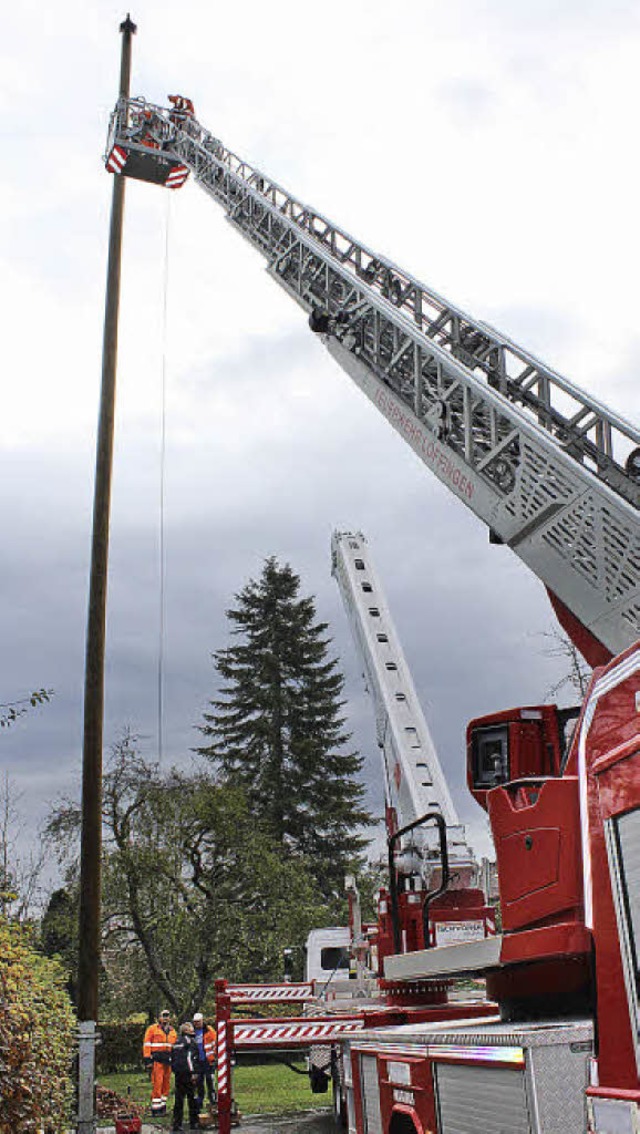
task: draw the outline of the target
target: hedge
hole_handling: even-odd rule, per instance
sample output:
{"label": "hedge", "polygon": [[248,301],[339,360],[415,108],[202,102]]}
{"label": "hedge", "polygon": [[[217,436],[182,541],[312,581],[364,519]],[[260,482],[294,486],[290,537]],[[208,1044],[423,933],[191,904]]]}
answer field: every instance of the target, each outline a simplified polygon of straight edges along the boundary
{"label": "hedge", "polygon": [[43,1129],[49,1134],[61,1134],[70,1127],[73,1096],[73,1087],[70,1071],[76,1045],[76,1027],[72,1007],[65,989],[67,974],[60,962],[42,956],[33,947],[32,934],[29,929],[0,917],[0,1131],[34,1132]]}
{"label": "hedge", "polygon": [[146,1025],[139,1023],[100,1023],[98,1029],[101,1039],[97,1049],[97,1068],[99,1072],[106,1073],[128,1070],[141,1070],[143,1065],[142,1060],[142,1052],[143,1042]]}

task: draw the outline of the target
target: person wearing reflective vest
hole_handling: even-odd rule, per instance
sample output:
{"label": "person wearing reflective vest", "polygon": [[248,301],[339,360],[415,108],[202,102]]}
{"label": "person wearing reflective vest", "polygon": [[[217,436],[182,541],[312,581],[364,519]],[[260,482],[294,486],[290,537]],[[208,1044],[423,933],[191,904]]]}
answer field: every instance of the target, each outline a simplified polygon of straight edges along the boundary
{"label": "person wearing reflective vest", "polygon": [[193,118],[195,114],[193,100],[181,95],[169,95],[168,100],[172,105],[172,109],[169,116],[170,120],[176,124],[180,124],[184,122],[189,118]]}
{"label": "person wearing reflective vest", "polygon": [[148,1027],[145,1034],[143,1046],[143,1056],[145,1067],[151,1074],[151,1115],[157,1116],[166,1114],[167,1102],[170,1087],[171,1067],[171,1050],[177,1039],[177,1034],[171,1024],[170,1012],[164,1009],[159,1016],[157,1022]]}
{"label": "person wearing reflective vest", "polygon": [[198,1050],[198,1065],[197,1100],[199,1112],[203,1106],[206,1088],[210,1106],[216,1101],[216,1093],[214,1083],[214,1071],[216,1063],[216,1044],[217,1038],[215,1028],[205,1023],[203,1014],[198,1012],[193,1015],[193,1023]]}

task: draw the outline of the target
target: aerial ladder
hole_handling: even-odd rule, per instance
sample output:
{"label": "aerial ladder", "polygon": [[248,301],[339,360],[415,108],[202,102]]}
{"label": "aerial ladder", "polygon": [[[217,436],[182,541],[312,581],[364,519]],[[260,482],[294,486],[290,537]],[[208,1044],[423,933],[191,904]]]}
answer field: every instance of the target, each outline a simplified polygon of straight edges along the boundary
{"label": "aerial ladder", "polygon": [[[166,107],[122,96],[111,118],[105,163],[111,173],[179,188],[190,176],[225,209],[229,221],[265,258],[268,272],[298,303],[328,351],[438,478],[487,525],[491,542],[508,546],[544,584],[562,627],[596,672],[572,733],[567,718],[552,706],[525,706],[471,722],[467,736],[468,787],[489,815],[496,848],[503,921],[501,935],[481,941],[394,954],[385,959],[385,983],[397,992],[423,990],[441,1023],[426,1014],[424,1025],[371,1031],[346,1044],[348,1123],[352,1133],[406,1134],[517,1130],[548,1134],[585,1131],[585,1080],[590,1132],[632,1134],[640,1129],[640,1054],[638,992],[640,837],[639,707],[640,703],[640,430],[486,323],[470,315],[294,197],[201,126],[188,100]],[[444,1002],[447,981],[456,975],[481,971],[505,1018],[466,1025]],[[432,812],[441,837],[442,874],[447,851],[445,818]]]}
{"label": "aerial ladder", "polygon": [[637,521],[640,498],[640,430],[487,324],[477,320],[300,201],[202,127],[195,117],[134,98],[119,100],[111,119],[105,162],[109,171],[178,188],[191,173],[197,184],[225,209],[229,222],[265,257],[269,274],[300,304],[329,352],[422,459],[429,469],[487,525],[492,541],[507,545],[546,586],[559,619],[590,665],[603,664],[640,636],[640,534]]}
{"label": "aerial ladder", "polygon": [[[479,866],[458,816],[418,696],[367,541],[363,533],[334,531],[331,542],[331,563],[363,666],[366,687],[374,703],[377,742],[382,761],[386,828],[390,843],[389,867],[392,914],[392,940],[386,941],[381,933],[378,943],[379,958],[390,953],[482,937],[494,931],[494,912],[485,905],[484,895],[478,884]],[[430,821],[441,817],[446,838],[448,885],[435,901],[427,896],[437,891],[443,882],[440,841]],[[399,835],[405,829],[408,835],[401,845]],[[426,896],[427,919],[423,901]]]}

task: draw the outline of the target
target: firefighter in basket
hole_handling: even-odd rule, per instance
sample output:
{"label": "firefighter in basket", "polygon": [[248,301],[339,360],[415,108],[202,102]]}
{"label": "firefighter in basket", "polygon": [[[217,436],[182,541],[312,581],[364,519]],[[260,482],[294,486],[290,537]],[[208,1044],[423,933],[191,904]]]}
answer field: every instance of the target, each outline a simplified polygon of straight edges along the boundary
{"label": "firefighter in basket", "polygon": [[143,1056],[145,1068],[149,1071],[151,1078],[151,1116],[166,1115],[167,1101],[170,1087],[171,1069],[171,1051],[177,1040],[177,1034],[171,1024],[171,1018],[169,1010],[162,1010],[156,1022],[148,1027],[145,1034],[143,1046]]}
{"label": "firefighter in basket", "polygon": [[172,105],[172,109],[169,115],[169,120],[178,125],[183,125],[189,118],[193,118],[195,114],[193,100],[181,95],[169,95],[168,100]]}
{"label": "firefighter in basket", "polygon": [[133,112],[131,119],[131,126],[129,131],[132,141],[151,149],[159,149],[161,146],[151,131],[154,124],[154,116],[151,110],[147,107],[143,107]]}

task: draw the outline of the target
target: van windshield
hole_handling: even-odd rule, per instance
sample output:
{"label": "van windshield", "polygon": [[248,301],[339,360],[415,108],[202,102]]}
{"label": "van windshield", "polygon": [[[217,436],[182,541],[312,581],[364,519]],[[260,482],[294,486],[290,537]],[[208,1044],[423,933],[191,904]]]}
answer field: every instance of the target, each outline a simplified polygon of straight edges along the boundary
{"label": "van windshield", "polygon": [[336,946],[322,948],[320,956],[322,970],[331,972],[337,969],[349,969],[349,956],[347,951],[344,947]]}

